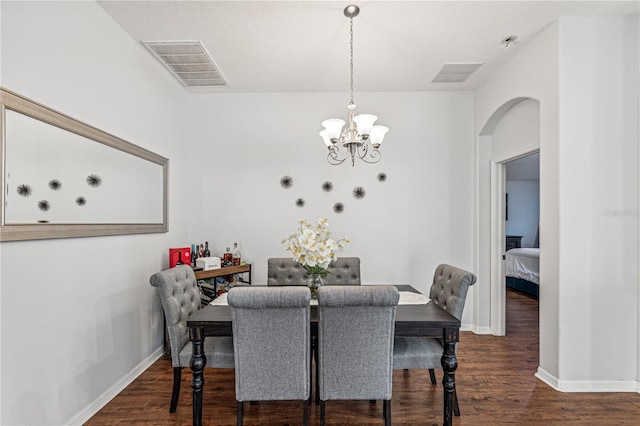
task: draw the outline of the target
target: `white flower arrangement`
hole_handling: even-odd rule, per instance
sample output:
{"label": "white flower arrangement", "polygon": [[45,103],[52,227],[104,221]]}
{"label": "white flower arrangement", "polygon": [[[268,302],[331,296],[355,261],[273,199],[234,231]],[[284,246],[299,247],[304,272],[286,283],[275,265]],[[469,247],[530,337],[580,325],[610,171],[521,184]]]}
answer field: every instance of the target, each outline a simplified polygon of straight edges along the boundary
{"label": "white flower arrangement", "polygon": [[330,262],[337,259],[336,251],[343,249],[346,244],[350,242],[346,236],[338,241],[331,238],[331,233],[328,229],[328,218],[317,219],[317,223],[314,227],[305,219],[298,220],[300,226],[298,230],[282,240],[282,244],[286,244],[286,250],[292,252],[293,256],[293,260],[299,262],[305,269],[308,274],[326,277],[329,272],[327,268]]}

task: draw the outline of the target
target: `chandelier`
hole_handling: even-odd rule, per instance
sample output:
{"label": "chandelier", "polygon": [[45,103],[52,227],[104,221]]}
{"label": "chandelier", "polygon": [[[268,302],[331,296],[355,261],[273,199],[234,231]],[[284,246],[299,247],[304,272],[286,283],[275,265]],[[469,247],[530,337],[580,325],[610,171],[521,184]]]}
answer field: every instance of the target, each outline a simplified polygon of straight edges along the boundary
{"label": "chandelier", "polygon": [[[353,115],[357,104],[354,103],[353,88],[353,18],[359,14],[359,7],[355,5],[349,5],[344,10],[344,15],[350,19],[350,102],[347,107],[349,111],[347,124],[343,119],[329,119],[322,122],[324,129],[319,134],[322,138],[329,151],[327,158],[328,162],[333,165],[340,165],[350,156],[353,168],[356,157],[367,163],[377,163],[381,157],[379,149],[385,135],[389,129],[384,126],[374,125],[377,116],[370,114]],[[341,144],[345,149],[341,151],[340,146]]]}

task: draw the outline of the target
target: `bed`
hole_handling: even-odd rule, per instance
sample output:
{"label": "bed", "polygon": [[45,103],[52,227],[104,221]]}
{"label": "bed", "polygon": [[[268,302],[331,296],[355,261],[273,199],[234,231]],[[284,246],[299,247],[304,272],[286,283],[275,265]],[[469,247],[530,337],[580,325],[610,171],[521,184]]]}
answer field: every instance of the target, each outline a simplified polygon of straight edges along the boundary
{"label": "bed", "polygon": [[512,288],[537,298],[539,293],[539,258],[540,248],[514,248],[506,252],[505,257],[505,266],[506,284],[508,288]]}

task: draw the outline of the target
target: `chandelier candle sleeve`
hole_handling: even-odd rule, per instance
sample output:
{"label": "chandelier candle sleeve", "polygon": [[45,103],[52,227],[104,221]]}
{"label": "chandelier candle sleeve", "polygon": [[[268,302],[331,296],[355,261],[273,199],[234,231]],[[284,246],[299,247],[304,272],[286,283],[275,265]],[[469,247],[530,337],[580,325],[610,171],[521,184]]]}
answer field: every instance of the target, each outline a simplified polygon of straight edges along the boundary
{"label": "chandelier candle sleeve", "polygon": [[[356,157],[367,163],[377,163],[381,157],[379,148],[389,128],[382,126],[374,126],[377,116],[370,114],[364,114],[354,115],[355,107],[353,92],[353,18],[359,14],[359,7],[355,5],[349,5],[344,10],[344,15],[350,19],[350,101],[348,105],[348,121],[337,119],[329,119],[322,122],[324,130],[319,133],[329,151],[327,158],[328,162],[333,165],[342,164],[347,158],[351,158],[352,166],[354,166]],[[341,150],[340,145],[344,148],[345,153]]]}

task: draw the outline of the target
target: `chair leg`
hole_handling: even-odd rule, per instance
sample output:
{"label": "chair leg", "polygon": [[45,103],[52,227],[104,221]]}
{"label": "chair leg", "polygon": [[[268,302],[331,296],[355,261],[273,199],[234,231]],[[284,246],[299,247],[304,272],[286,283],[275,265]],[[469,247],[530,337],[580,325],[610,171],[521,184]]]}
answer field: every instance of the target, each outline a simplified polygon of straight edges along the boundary
{"label": "chair leg", "polygon": [[[310,377],[309,375],[312,385],[310,388],[310,392],[308,400],[310,403],[312,399],[312,389],[314,384],[313,379],[313,370],[314,350],[314,345],[313,338],[311,339],[310,358],[310,372],[309,370]],[[316,382],[317,380],[317,375],[316,377]]]}
{"label": "chair leg", "polygon": [[303,400],[303,426],[308,426],[309,422],[309,400],[305,400],[304,402]]}
{"label": "chair leg", "polygon": [[325,426],[325,401],[320,401],[320,426]]}
{"label": "chair leg", "polygon": [[432,384],[436,385],[437,383],[435,375],[434,369],[429,369],[429,373],[431,381]]}
{"label": "chair leg", "polygon": [[391,426],[391,400],[384,400],[384,406],[383,404],[384,410],[383,408],[385,420],[385,426]]}
{"label": "chair leg", "polygon": [[383,400],[383,419],[385,419],[385,423],[386,423],[387,413],[387,407],[386,400]]}
{"label": "chair leg", "polygon": [[318,360],[319,358],[318,354],[317,339],[316,342],[316,346],[314,352],[316,370],[316,374],[315,389],[316,394],[315,401],[316,399],[316,404],[320,402],[319,381],[320,374],[319,368],[319,364]]}
{"label": "chair leg", "polygon": [[179,398],[181,382],[181,373],[182,367],[173,367],[173,387],[171,400],[170,405],[170,413],[174,413],[176,411],[177,405]]}
{"label": "chair leg", "polygon": [[237,401],[237,426],[242,426],[243,424],[243,402],[241,401]]}
{"label": "chair leg", "polygon": [[458,403],[457,392],[456,388],[454,386],[454,393],[453,397],[454,401],[453,412],[454,410],[454,415],[459,417],[460,415],[460,411]]}

